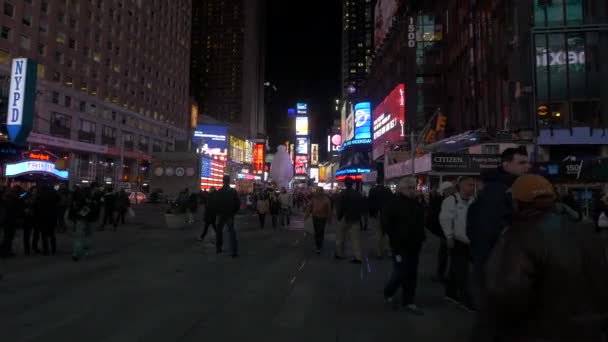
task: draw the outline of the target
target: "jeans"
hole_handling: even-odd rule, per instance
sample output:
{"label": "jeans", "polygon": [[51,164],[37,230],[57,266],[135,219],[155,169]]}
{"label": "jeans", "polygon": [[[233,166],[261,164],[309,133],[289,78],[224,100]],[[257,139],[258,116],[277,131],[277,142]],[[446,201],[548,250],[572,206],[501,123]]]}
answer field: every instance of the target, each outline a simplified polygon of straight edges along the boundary
{"label": "jeans", "polygon": [[216,249],[218,253],[222,251],[223,243],[223,232],[224,226],[228,226],[229,235],[230,239],[231,251],[233,256],[236,256],[238,252],[238,245],[237,236],[234,223],[234,216],[220,216],[218,220],[218,224],[216,227]]}
{"label": "jeans", "polygon": [[440,279],[445,279],[448,261],[448,254],[447,241],[444,237],[440,238],[440,244],[438,252],[438,259],[437,272],[436,276]]}
{"label": "jeans", "polygon": [[393,256],[394,260],[394,270],[388,282],[385,287],[384,292],[384,297],[393,297],[400,286],[402,289],[402,301],[403,305],[408,305],[413,304],[416,292],[419,258],[421,249],[421,245],[417,246],[412,246],[403,251],[399,252],[400,254]]}
{"label": "jeans", "polygon": [[50,253],[55,254],[57,245],[56,240],[56,236],[55,232],[56,228],[56,224],[55,220],[48,220],[48,222],[41,223],[42,227],[41,228],[43,248],[43,252],[46,254],[49,253],[49,244],[50,246]]}
{"label": "jeans", "polygon": [[264,213],[258,213],[259,218],[260,226],[262,230],[264,229],[265,219],[266,214]]}
{"label": "jeans", "polygon": [[122,224],[125,224],[125,216],[127,211],[126,207],[125,209],[118,209],[114,224],[115,229],[121,221]]}
{"label": "jeans", "polygon": [[316,249],[321,251],[323,244],[324,240],[325,228],[327,220],[327,218],[323,217],[313,217],[314,236]]}
{"label": "jeans", "polygon": [[472,301],[471,292],[469,287],[470,259],[470,246],[463,242],[455,240],[454,247],[451,252],[451,260],[447,283],[446,286],[446,295],[464,303],[462,304],[472,305]]}
{"label": "jeans", "polygon": [[7,256],[12,253],[12,244],[14,239],[17,226],[17,221],[16,217],[6,217],[3,227],[3,236],[1,249],[0,254]]}
{"label": "jeans", "polygon": [[203,234],[202,232],[201,237],[200,235],[201,240],[205,238],[207,234],[209,227],[212,226],[215,232],[216,230],[217,232],[215,218],[205,219]]}
{"label": "jeans", "polygon": [[350,221],[344,220],[339,226],[337,231],[336,242],[336,256],[340,257],[344,257],[345,241],[350,232],[352,240],[354,258],[357,260],[362,260],[361,237],[360,239],[361,233],[358,221]]}
{"label": "jeans", "polygon": [[92,236],[93,234],[93,222],[82,220],[77,220],[76,225],[76,232],[73,249],[73,257],[80,258],[86,255],[90,252]]}
{"label": "jeans", "polygon": [[290,218],[289,214],[290,210],[289,208],[282,208],[280,214],[280,218],[281,226],[289,226],[290,224]]}

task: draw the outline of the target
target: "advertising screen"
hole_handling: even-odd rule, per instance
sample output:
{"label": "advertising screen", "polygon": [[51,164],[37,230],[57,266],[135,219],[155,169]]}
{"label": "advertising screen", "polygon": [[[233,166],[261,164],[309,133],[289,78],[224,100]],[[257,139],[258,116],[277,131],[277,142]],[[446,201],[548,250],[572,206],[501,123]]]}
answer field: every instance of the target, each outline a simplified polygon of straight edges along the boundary
{"label": "advertising screen", "polygon": [[192,141],[198,148],[198,152],[211,155],[226,155],[228,146],[228,131],[226,126],[216,125],[197,125]]}
{"label": "advertising screen", "polygon": [[260,143],[254,145],[253,167],[255,173],[259,173],[263,172],[264,168],[265,152],[265,148],[264,144]]}
{"label": "advertising screen", "polygon": [[354,113],[351,111],[349,115],[347,116],[346,121],[346,135],[343,140],[345,142],[350,140],[354,138]]}
{"label": "advertising screen", "polygon": [[308,136],[308,117],[300,116],[296,118],[296,136]]}
{"label": "advertising screen", "polygon": [[307,108],[307,103],[298,103],[296,104],[297,114],[303,115],[305,115],[308,113]]}
{"label": "advertising screen", "polygon": [[309,171],[309,178],[315,180],[317,183],[319,180],[319,168],[313,167],[311,167]]}
{"label": "advertising screen", "polygon": [[373,158],[376,159],[380,157],[384,154],[384,144],[388,141],[400,141],[404,139],[405,107],[405,88],[404,84],[400,84],[373,110],[373,134],[372,138],[373,152]]}
{"label": "advertising screen", "polygon": [[299,155],[295,157],[295,174],[298,175],[306,175],[307,173],[308,161],[308,157],[304,155],[300,156]]}
{"label": "advertising screen", "polygon": [[308,155],[308,138],[307,138],[300,137],[296,138],[297,145],[296,146],[296,154],[301,155]]}
{"label": "advertising screen", "polygon": [[319,145],[317,144],[311,144],[311,165],[318,165],[319,153]]}
{"label": "advertising screen", "polygon": [[374,25],[375,27],[374,31],[375,33],[374,43],[375,49],[380,48],[393,23],[393,19],[397,11],[398,7],[398,0],[378,0],[376,4],[375,11]]}
{"label": "advertising screen", "polygon": [[371,123],[372,119],[371,114],[371,102],[361,102],[354,106],[355,115],[354,130],[354,139],[371,139]]}
{"label": "advertising screen", "polygon": [[241,163],[245,163],[246,144],[245,140],[238,138],[234,136],[230,135],[229,138],[229,154],[231,159],[236,162]]}
{"label": "advertising screen", "polygon": [[223,183],[223,179],[225,168],[225,162],[215,158],[205,157],[201,157],[201,173],[200,186],[201,190],[207,190],[213,187],[220,188]]}

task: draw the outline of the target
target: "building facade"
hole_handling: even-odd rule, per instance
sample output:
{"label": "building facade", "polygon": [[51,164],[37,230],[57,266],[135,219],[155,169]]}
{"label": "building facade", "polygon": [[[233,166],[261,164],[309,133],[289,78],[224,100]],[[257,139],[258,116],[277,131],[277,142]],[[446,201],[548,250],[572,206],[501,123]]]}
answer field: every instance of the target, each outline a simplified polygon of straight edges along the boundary
{"label": "building facade", "polygon": [[369,0],[342,0],[342,93],[342,98],[346,98],[350,94],[360,88],[368,73],[371,65],[371,58],[374,47],[373,32],[374,34],[374,7],[375,1]]}
{"label": "building facade", "polygon": [[257,138],[265,135],[266,126],[264,100],[265,27],[264,22],[265,0],[204,0],[193,2],[192,35],[192,55],[191,94],[198,103],[200,112],[203,117],[210,117],[230,125],[231,131],[244,138]]}
{"label": "building facade", "polygon": [[[186,0],[171,1],[101,0],[34,0],[28,1],[0,0],[0,70],[3,98],[8,92],[8,77],[12,58],[26,57],[38,62],[38,75],[34,125],[28,141],[31,146],[42,146],[60,157],[69,157],[73,181],[85,181],[116,182],[118,177],[125,175],[124,180],[147,177],[152,152],[174,151],[176,141],[186,141],[189,122],[190,103],[188,93],[190,48],[191,2]],[[119,170],[121,155],[124,160],[124,170]],[[6,115],[6,102],[1,111]]]}

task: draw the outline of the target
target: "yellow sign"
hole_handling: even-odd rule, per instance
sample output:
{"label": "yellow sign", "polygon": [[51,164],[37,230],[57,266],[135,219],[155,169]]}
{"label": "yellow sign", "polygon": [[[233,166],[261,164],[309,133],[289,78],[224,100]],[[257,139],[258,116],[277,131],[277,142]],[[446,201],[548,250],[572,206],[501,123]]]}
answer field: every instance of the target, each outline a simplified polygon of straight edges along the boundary
{"label": "yellow sign", "polygon": [[245,163],[253,163],[253,157],[254,143],[251,141],[247,140],[245,144]]}
{"label": "yellow sign", "polygon": [[320,182],[324,182],[325,180],[325,176],[326,170],[325,166],[320,166],[319,169],[319,177],[318,181]]}
{"label": "yellow sign", "polygon": [[198,121],[198,117],[199,113],[198,109],[198,105],[194,104],[192,104],[191,107],[191,120],[190,125],[192,129],[195,129],[197,127]]}
{"label": "yellow sign", "polygon": [[234,136],[230,135],[229,138],[229,154],[231,159],[236,162],[244,163],[246,159],[246,144],[245,140],[238,138]]}

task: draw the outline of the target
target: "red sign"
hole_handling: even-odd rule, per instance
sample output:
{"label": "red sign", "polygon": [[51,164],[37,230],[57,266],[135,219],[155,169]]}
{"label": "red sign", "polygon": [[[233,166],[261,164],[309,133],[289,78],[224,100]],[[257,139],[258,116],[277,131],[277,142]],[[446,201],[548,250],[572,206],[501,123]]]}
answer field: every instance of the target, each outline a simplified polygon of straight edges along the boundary
{"label": "red sign", "polygon": [[52,158],[47,154],[41,153],[30,152],[28,156],[28,159],[37,160],[48,161]]}
{"label": "red sign", "polygon": [[265,152],[265,148],[264,144],[258,143],[259,144],[255,144],[254,149],[253,164],[253,168],[255,173],[261,173],[264,169]]}
{"label": "red sign", "polygon": [[373,158],[376,159],[380,157],[384,154],[384,145],[387,141],[391,142],[404,140],[405,130],[404,131],[405,119],[405,84],[400,84],[373,110]]}
{"label": "red sign", "polygon": [[308,156],[304,155],[297,155],[295,158],[295,174],[298,175],[305,175],[307,174],[308,160]]}
{"label": "red sign", "polygon": [[361,175],[341,175],[343,176],[338,176],[336,177],[336,181],[343,181],[347,179],[345,178],[350,178],[354,180],[362,180],[363,178],[363,176]]}

